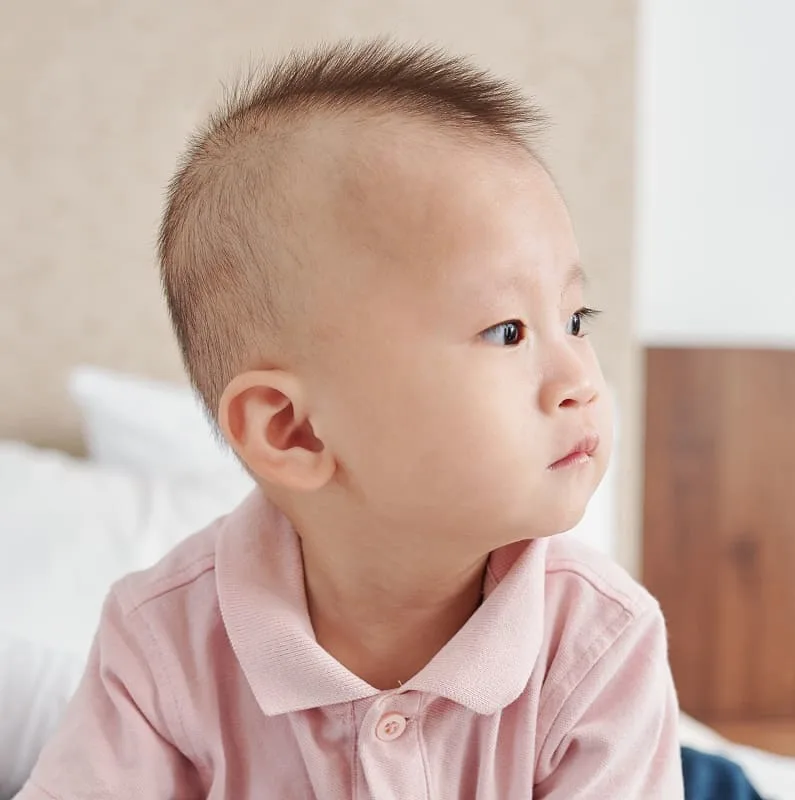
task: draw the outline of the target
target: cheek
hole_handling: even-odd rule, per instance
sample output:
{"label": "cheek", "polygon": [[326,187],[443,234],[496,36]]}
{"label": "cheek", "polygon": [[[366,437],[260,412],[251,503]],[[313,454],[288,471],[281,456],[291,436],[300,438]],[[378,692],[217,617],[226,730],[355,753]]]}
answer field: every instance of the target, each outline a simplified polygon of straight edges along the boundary
{"label": "cheek", "polygon": [[393,409],[392,447],[403,463],[412,465],[406,478],[423,496],[443,498],[466,505],[469,501],[482,503],[490,497],[498,498],[511,490],[511,485],[527,479],[527,466],[532,460],[532,399],[516,380],[509,383],[503,375],[475,370],[471,364],[457,364],[452,359],[426,372],[423,380],[409,386],[393,387],[394,394],[389,403],[397,399],[399,409]]}
{"label": "cheek", "polygon": [[418,385],[417,374],[410,375],[398,360],[384,352],[349,355],[348,359],[326,375],[323,387],[323,416],[327,426],[327,440],[352,481],[358,485],[368,486],[381,476],[385,479],[406,470],[415,441],[426,433],[425,419],[417,410],[417,398],[424,395],[422,384]]}
{"label": "cheek", "polygon": [[341,461],[354,483],[367,493],[384,497],[391,493],[410,492],[426,496],[460,490],[465,483],[474,485],[500,469],[491,453],[505,443],[503,414],[499,414],[500,393],[485,381],[474,380],[472,372],[451,358],[432,360],[411,359],[410,363],[395,358],[391,363],[382,357],[378,364],[356,369],[335,379],[332,440]]}
{"label": "cheek", "polygon": [[387,515],[405,517],[435,509],[440,516],[465,518],[508,512],[526,504],[527,497],[536,494],[548,460],[549,447],[544,426],[538,422],[536,370],[531,363],[522,365],[500,358],[480,359],[469,354],[445,351],[431,357],[419,347],[410,356],[380,353],[377,358],[360,358],[330,375],[333,413],[329,417],[329,437],[346,481],[367,504]]}

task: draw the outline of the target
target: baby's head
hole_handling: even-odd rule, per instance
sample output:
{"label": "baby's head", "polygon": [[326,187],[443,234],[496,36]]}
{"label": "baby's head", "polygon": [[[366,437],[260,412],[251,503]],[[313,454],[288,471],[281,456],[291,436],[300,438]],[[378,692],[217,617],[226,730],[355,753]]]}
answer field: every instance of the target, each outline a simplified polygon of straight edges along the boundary
{"label": "baby's head", "polygon": [[358,47],[346,45],[294,56],[242,87],[194,140],[172,185],[161,231],[160,259],[168,303],[190,377],[233,449],[270,496],[296,518],[309,509],[390,531],[409,530],[456,539],[475,538],[486,550],[516,540],[552,534],[573,527],[602,476],[611,444],[609,405],[598,363],[585,332],[589,326],[577,246],[565,205],[533,149],[532,136],[542,121],[537,110],[510,86],[438,51],[399,48],[378,42]]}

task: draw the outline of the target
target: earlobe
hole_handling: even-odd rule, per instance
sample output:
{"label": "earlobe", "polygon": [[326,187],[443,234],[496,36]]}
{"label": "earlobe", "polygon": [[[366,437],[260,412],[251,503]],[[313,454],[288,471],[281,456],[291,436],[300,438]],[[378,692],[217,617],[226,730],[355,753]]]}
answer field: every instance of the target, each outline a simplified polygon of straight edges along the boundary
{"label": "earlobe", "polygon": [[331,479],[336,467],[333,455],[325,443],[318,438],[309,415],[301,385],[295,376],[280,370],[259,370],[239,374],[228,384],[219,402],[218,421],[225,438],[254,475],[269,484],[299,491],[311,491],[319,489]]}

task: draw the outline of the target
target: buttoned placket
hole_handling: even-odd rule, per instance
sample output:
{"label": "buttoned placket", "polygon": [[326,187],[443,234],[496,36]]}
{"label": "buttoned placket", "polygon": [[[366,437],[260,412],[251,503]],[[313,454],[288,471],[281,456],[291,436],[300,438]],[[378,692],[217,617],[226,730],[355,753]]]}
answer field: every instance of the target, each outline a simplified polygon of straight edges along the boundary
{"label": "buttoned placket", "polygon": [[369,707],[361,720],[358,733],[358,750],[357,754],[367,791],[366,797],[378,800],[424,800],[427,796],[428,777],[426,773],[426,759],[422,751],[421,709],[423,697],[418,691],[399,691],[381,694]]}

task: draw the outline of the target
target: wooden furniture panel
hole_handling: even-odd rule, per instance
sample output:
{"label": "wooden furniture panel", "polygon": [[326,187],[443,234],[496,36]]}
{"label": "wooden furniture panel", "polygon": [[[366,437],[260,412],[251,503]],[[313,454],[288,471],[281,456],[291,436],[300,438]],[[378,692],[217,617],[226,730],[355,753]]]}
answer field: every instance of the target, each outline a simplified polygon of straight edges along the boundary
{"label": "wooden furniture panel", "polygon": [[669,628],[671,661],[683,709],[704,722],[731,731],[791,730],[795,715],[795,351],[696,349],[649,349],[647,363],[643,581],[660,600]]}

